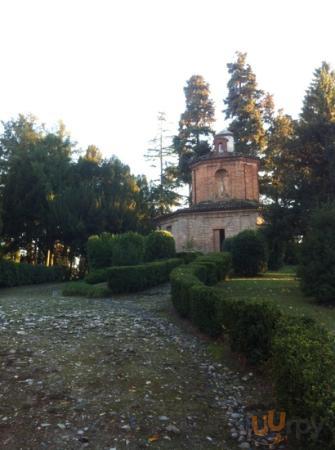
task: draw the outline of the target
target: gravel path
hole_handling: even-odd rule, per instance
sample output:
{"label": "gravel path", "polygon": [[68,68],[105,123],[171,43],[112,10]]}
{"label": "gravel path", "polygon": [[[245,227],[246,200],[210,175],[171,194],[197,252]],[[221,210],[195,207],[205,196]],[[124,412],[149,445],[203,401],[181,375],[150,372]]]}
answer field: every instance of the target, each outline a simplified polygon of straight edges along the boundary
{"label": "gravel path", "polygon": [[241,374],[212,359],[208,351],[208,342],[187,330],[171,314],[171,309],[168,285],[139,294],[98,300],[61,297],[61,285],[23,288],[0,290],[0,354],[1,358],[0,397],[0,449],[44,449],[71,450],[85,448],[97,450],[154,448],[177,450],[182,449],[199,450],[220,449],[231,450],[248,447],[243,426],[245,407],[253,402],[256,390],[252,375]]}

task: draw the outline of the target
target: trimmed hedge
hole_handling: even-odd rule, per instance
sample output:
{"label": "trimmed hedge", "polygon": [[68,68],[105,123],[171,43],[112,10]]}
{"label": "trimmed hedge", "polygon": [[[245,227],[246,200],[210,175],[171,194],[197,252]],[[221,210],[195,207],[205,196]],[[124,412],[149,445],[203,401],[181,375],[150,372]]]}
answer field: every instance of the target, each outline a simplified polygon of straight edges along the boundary
{"label": "trimmed hedge", "polygon": [[195,265],[192,263],[186,266],[182,265],[180,268],[173,270],[170,276],[171,284],[171,292],[172,302],[175,308],[180,315],[185,318],[190,316],[190,308],[191,288],[194,286],[203,286],[206,279],[206,267],[199,265]]}
{"label": "trimmed hedge", "polygon": [[272,371],[272,376],[278,401],[281,407],[285,408],[287,414],[291,417],[305,418],[309,420],[314,420],[317,424],[321,424],[321,432],[316,442],[309,433],[302,436],[303,440],[300,444],[300,448],[332,450],[335,448],[335,438],[334,434],[335,424],[335,344],[334,337],[312,319],[284,317],[280,322],[273,342]]}
{"label": "trimmed hedge", "polygon": [[118,235],[114,236],[114,244],[112,250],[112,266],[124,266],[140,264],[144,261],[145,239],[143,236],[135,232],[128,232]]}
{"label": "trimmed hedge", "polygon": [[186,251],[182,252],[178,252],[176,253],[176,257],[180,258],[183,260],[184,264],[188,264],[194,261],[198,256],[202,256],[203,254],[202,252],[196,251]]}
{"label": "trimmed hedge", "polygon": [[[321,431],[317,441],[313,440],[312,429],[304,434],[299,444],[299,448],[333,450],[335,446],[335,437],[333,431],[335,427],[335,337],[312,319],[290,317],[282,313],[275,304],[263,301],[224,299],[224,293],[220,289],[206,285],[213,278],[213,268],[207,261],[213,261],[210,256],[195,259],[191,264],[174,269],[171,275],[171,289],[173,305],[182,317],[189,317],[200,330],[211,336],[217,337],[224,333],[228,335],[232,350],[241,353],[253,364],[262,364],[266,362],[271,369],[278,405],[285,409],[290,418],[294,418],[314,420],[316,424],[321,424]],[[229,264],[225,264],[220,274],[229,273]]]}
{"label": "trimmed hedge", "polygon": [[223,329],[222,324],[217,313],[217,304],[220,300],[220,291],[203,285],[193,285],[190,291],[190,316],[193,323],[197,326],[200,331],[204,332],[210,336],[216,337],[222,334]]}
{"label": "trimmed hedge", "polygon": [[90,270],[111,266],[112,260],[113,235],[109,233],[102,233],[100,236],[96,235],[92,236],[88,239],[87,246],[87,251],[88,263]]}
{"label": "trimmed hedge", "polygon": [[[171,283],[171,289],[172,301],[175,308],[182,317],[190,317],[191,313],[192,293],[191,288],[194,286],[203,286],[217,283],[219,280],[223,280],[227,276],[231,269],[231,257],[229,253],[213,253],[206,256],[198,257],[195,261],[187,265],[183,265],[172,272],[170,277]],[[204,316],[205,322],[207,320]]]}
{"label": "trimmed hedge", "polygon": [[140,234],[133,232],[129,232],[117,235],[113,235],[109,233],[104,233],[100,236],[91,236],[88,241],[87,246],[88,261],[90,270],[94,270],[114,266],[121,266],[139,264],[143,262],[144,258],[144,248],[145,238]]}
{"label": "trimmed hedge", "polygon": [[259,363],[268,359],[271,353],[271,347],[276,325],[280,317],[280,310],[276,305],[259,301],[244,301],[224,299],[221,289],[208,287],[224,279],[229,274],[231,267],[231,258],[229,253],[216,253],[200,257],[187,266],[182,266],[174,270],[171,275],[171,285],[172,301],[175,308],[182,317],[189,317],[199,329],[211,336],[218,336],[225,331],[229,336],[232,350],[244,354],[251,363]]}
{"label": "trimmed hedge", "polygon": [[168,281],[170,273],[173,269],[182,263],[181,259],[175,258],[171,259],[153,262],[134,266],[114,267],[108,269],[108,285],[112,293],[136,292]]}
{"label": "trimmed hedge", "polygon": [[89,273],[85,278],[85,282],[89,284],[96,284],[104,282],[107,282],[109,270],[112,268],[108,267],[106,268],[96,269],[89,272]]}
{"label": "trimmed hedge", "polygon": [[266,361],[270,358],[272,350],[272,344],[281,313],[278,306],[270,302],[255,300],[250,301],[238,300],[227,300],[221,297],[221,301],[216,305],[219,322],[223,324],[229,335],[230,344],[232,351],[242,354],[253,364],[259,364]]}
{"label": "trimmed hedge", "polygon": [[229,249],[232,255],[232,261],[235,274],[246,276],[254,276],[266,270],[267,262],[267,253],[265,240],[260,234],[260,233],[254,230],[244,230],[232,238],[228,239],[225,243],[225,249]]}
{"label": "trimmed hedge", "polygon": [[313,296],[320,302],[330,302],[335,303],[335,205],[329,205],[328,207],[324,207],[314,212],[309,225],[309,229],[304,238],[301,249],[301,258],[298,274],[301,279],[301,288],[306,295]]}
{"label": "trimmed hedge", "polygon": [[[290,415],[311,417],[315,414],[322,415],[324,406],[329,401],[331,393],[335,402],[335,341],[324,328],[319,325],[312,319],[289,317],[284,317],[280,323],[273,344],[273,377],[275,381],[277,396]],[[322,409],[316,410],[316,405]]]}
{"label": "trimmed hedge", "polygon": [[32,265],[25,263],[15,263],[10,261],[2,260],[0,263],[0,287],[11,287],[23,285],[38,284],[63,281],[67,278],[66,268],[60,266],[48,267],[40,265]]}
{"label": "trimmed hedge", "polygon": [[152,261],[161,259],[174,258],[176,255],[175,245],[175,241],[171,233],[167,231],[163,230],[157,230],[150,233],[145,239],[145,261]]}
{"label": "trimmed hedge", "polygon": [[63,288],[62,293],[64,296],[68,296],[72,297],[78,296],[90,298],[104,298],[110,296],[111,293],[107,286],[93,286],[86,283],[82,281],[78,281],[69,283]]}

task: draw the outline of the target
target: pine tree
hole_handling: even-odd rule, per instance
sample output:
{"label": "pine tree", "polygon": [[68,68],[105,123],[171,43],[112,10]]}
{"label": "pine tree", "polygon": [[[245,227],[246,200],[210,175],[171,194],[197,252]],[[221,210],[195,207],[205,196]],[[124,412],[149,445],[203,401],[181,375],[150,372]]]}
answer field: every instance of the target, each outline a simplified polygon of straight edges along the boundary
{"label": "pine tree", "polygon": [[180,119],[178,135],[174,139],[174,146],[175,152],[178,156],[179,160],[179,177],[182,182],[190,183],[191,176],[189,168],[189,164],[192,158],[200,156],[210,151],[210,146],[208,142],[208,138],[213,135],[212,125],[215,120],[215,115],[214,104],[210,97],[210,93],[209,86],[201,75],[193,75],[187,82],[184,90],[186,102],[186,108]]}
{"label": "pine tree", "polygon": [[174,157],[173,148],[171,141],[171,136],[168,135],[167,120],[165,112],[158,112],[158,131],[155,137],[151,141],[152,145],[144,156],[147,161],[151,161],[154,168],[159,168],[159,179],[153,181],[150,186],[151,203],[153,204],[157,212],[161,214],[170,212],[171,207],[179,205],[179,200],[180,196],[174,190],[178,185],[173,168],[173,155]]}
{"label": "pine tree", "polygon": [[246,63],[247,53],[236,52],[236,62],[227,64],[230,79],[227,84],[228,88],[228,95],[224,102],[226,106],[223,112],[225,113],[227,119],[232,119],[228,129],[234,134],[236,151],[247,156],[257,156],[264,149],[266,141],[262,113],[262,102],[264,95],[263,91],[259,90],[257,86],[256,77],[252,70],[250,65]]}
{"label": "pine tree", "polygon": [[335,179],[334,175],[335,171],[335,73],[326,62],[322,62],[322,66],[315,70],[313,79],[306,93],[303,103],[302,111],[297,129],[298,139],[295,157],[297,177],[299,184],[299,196],[296,200],[301,202],[307,209],[317,207],[326,202],[334,201],[335,197]]}
{"label": "pine tree", "polygon": [[290,185],[289,178],[293,172],[295,163],[291,149],[291,144],[294,140],[295,136],[295,126],[291,116],[284,114],[282,110],[279,110],[277,115],[271,114],[267,120],[268,127],[266,132],[267,144],[262,162],[262,169],[264,174],[261,178],[261,191],[269,199],[276,203],[285,203],[288,195],[287,191]]}

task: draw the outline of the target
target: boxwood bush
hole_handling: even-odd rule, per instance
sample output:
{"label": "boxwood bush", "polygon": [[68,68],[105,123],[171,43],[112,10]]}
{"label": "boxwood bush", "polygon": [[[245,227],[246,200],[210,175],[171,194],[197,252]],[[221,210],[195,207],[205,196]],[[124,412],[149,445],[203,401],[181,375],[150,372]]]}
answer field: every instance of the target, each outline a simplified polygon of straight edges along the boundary
{"label": "boxwood bush", "polygon": [[[317,442],[302,443],[302,448],[329,449],[335,449],[335,437],[333,433],[335,426],[335,346],[334,337],[312,319],[289,317],[282,317],[273,341],[272,355],[272,376],[278,401],[281,407],[285,409],[290,417],[306,418],[322,424],[321,432]],[[306,440],[312,437],[306,434]]]}
{"label": "boxwood bush", "polygon": [[87,250],[88,264],[90,270],[108,267],[112,264],[112,250],[114,238],[112,234],[108,233],[102,233],[100,236],[96,235],[91,236],[88,240],[87,245]]}
{"label": "boxwood bush", "polygon": [[63,289],[61,293],[65,296],[75,297],[77,296],[91,298],[102,298],[110,296],[111,292],[106,285],[97,285],[93,286],[88,284],[84,281],[76,281],[67,284]]}
{"label": "boxwood bush", "polygon": [[203,286],[207,276],[206,271],[206,267],[202,265],[196,265],[192,264],[186,265],[182,265],[177,269],[173,270],[170,276],[171,284],[171,296],[174,307],[181,317],[185,318],[190,316],[190,308],[191,288],[194,286]]}
{"label": "boxwood bush", "polygon": [[40,265],[32,265],[25,263],[16,263],[2,259],[0,262],[0,287],[10,287],[24,285],[37,284],[62,281],[67,278],[68,274],[65,268],[60,266],[48,267]]}
{"label": "boxwood bush", "polygon": [[272,343],[281,315],[278,306],[269,302],[256,300],[228,300],[223,298],[217,304],[217,314],[220,322],[225,328],[229,336],[231,350],[245,356],[250,363],[255,364],[259,364],[266,361],[270,358],[272,349]]}
{"label": "boxwood bush", "polygon": [[182,263],[181,259],[175,258],[171,259],[152,262],[133,266],[113,267],[108,269],[108,285],[112,293],[136,292],[165,282],[169,280],[169,276],[172,269],[176,267]]}
{"label": "boxwood bush", "polygon": [[113,266],[119,266],[139,264],[143,262],[144,256],[144,237],[138,233],[132,232],[128,232],[123,234],[113,235],[108,233],[104,233],[100,236],[91,236],[88,241],[87,246],[87,251],[89,267],[90,271]]}
{"label": "boxwood bush", "polygon": [[219,319],[219,315],[217,313],[218,302],[220,302],[221,296],[221,292],[217,289],[207,287],[203,285],[193,285],[190,291],[190,316],[192,321],[197,327],[201,331],[212,337],[216,337],[222,334],[223,331],[222,324]]}
{"label": "boxwood bush", "polygon": [[[223,280],[230,271],[231,267],[231,258],[230,253],[215,253],[199,257],[193,262],[187,265],[183,265],[179,267],[172,272],[170,277],[171,281],[171,291],[172,301],[175,308],[182,317],[190,317],[191,313],[192,293],[191,289],[193,286],[197,287],[214,284],[220,280]],[[204,315],[204,320],[207,320]],[[196,323],[199,327],[199,322]]]}
{"label": "boxwood bush", "polygon": [[144,259],[144,244],[145,240],[143,236],[138,233],[132,232],[127,232],[119,235],[115,235],[113,240],[112,251],[111,266],[121,266],[134,265],[142,263]]}
{"label": "boxwood bush", "polygon": [[163,230],[157,230],[150,233],[145,239],[145,261],[152,261],[161,259],[174,258],[176,255],[175,245],[175,241],[171,233],[167,231]]}
{"label": "boxwood bush", "polygon": [[180,258],[183,260],[184,264],[188,264],[194,261],[198,256],[202,256],[203,254],[202,252],[194,251],[186,251],[182,252],[178,252],[176,253],[176,257]]}
{"label": "boxwood bush", "polygon": [[85,278],[85,282],[89,284],[96,284],[104,282],[107,282],[108,278],[108,274],[110,267],[106,267],[108,268],[95,269],[89,272],[87,276]]}
{"label": "boxwood bush", "polygon": [[[294,448],[315,450],[319,449],[330,450],[335,449],[335,437],[333,432],[335,428],[335,337],[311,319],[291,317],[280,311],[276,305],[266,301],[226,299],[222,290],[205,284],[212,275],[212,265],[203,263],[207,260],[211,260],[210,256],[197,259],[193,263],[175,268],[171,274],[171,290],[173,303],[178,313],[183,317],[188,317],[202,331],[211,336],[216,337],[223,333],[227,335],[232,350],[244,355],[249,362],[257,365],[266,363],[265,367],[270,368],[278,405],[285,409],[290,419],[303,419],[314,420],[316,426],[321,425],[321,431],[317,441],[313,440],[313,429],[307,430],[299,443],[294,443]],[[227,262],[221,276],[230,270]],[[208,271],[211,275],[208,279]]]}
{"label": "boxwood bush", "polygon": [[314,296],[319,302],[335,302],[335,207],[331,206],[314,212],[311,219],[309,229],[303,241],[301,251],[301,263],[297,274],[301,277],[301,285],[303,292],[307,295]]}
{"label": "boxwood bush", "polygon": [[251,230],[245,230],[240,233],[230,240],[227,244],[232,256],[233,269],[236,274],[244,276],[254,276],[266,270],[267,259],[266,244],[264,238],[257,231]]}

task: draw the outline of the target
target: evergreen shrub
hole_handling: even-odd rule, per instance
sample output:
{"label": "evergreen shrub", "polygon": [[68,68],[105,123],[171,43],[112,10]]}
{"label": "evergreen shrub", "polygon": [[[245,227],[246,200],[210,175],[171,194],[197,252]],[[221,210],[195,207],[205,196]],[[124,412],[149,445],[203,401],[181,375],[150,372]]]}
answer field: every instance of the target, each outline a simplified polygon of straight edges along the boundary
{"label": "evergreen shrub", "polygon": [[230,251],[232,255],[232,261],[235,274],[245,276],[254,276],[266,270],[267,256],[265,239],[257,231],[251,230],[245,230],[235,236],[230,244]]}
{"label": "evergreen shrub", "polygon": [[161,259],[174,258],[176,255],[175,245],[175,241],[171,233],[167,231],[163,230],[157,230],[150,233],[145,239],[145,261],[152,261]]}
{"label": "evergreen shrub", "polygon": [[335,302],[335,206],[330,206],[315,211],[311,218],[309,229],[304,237],[301,249],[301,262],[298,270],[298,274],[301,279],[301,285],[303,292],[307,295],[314,296],[319,302]]}
{"label": "evergreen shrub", "polygon": [[170,273],[173,269],[182,263],[181,259],[176,258],[146,263],[133,266],[110,267],[108,273],[108,285],[112,293],[136,292],[168,281]]}
{"label": "evergreen shrub", "polygon": [[10,287],[23,285],[38,284],[53,282],[64,281],[67,277],[67,272],[65,268],[60,266],[48,267],[40,265],[32,265],[25,263],[15,263],[11,261],[3,260],[0,263],[0,287]]}

